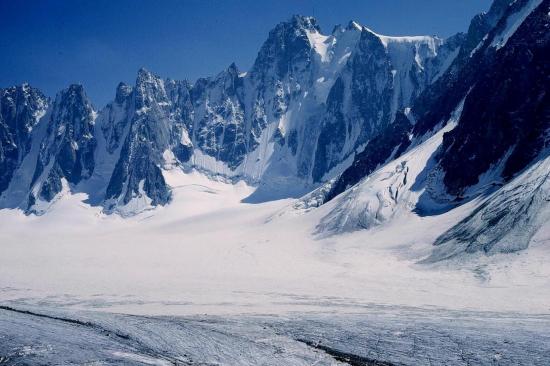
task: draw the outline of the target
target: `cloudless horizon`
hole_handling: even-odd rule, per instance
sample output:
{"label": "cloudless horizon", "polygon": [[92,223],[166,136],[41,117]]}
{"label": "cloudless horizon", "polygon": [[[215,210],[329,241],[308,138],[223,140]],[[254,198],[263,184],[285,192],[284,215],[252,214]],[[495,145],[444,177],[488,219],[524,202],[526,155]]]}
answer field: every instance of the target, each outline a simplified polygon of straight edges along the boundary
{"label": "cloudless horizon", "polygon": [[163,77],[194,81],[200,77],[215,75],[234,61],[242,72],[250,68],[269,31],[277,24],[290,18],[293,14],[312,15],[317,19],[323,33],[328,34],[336,24],[348,24],[351,19],[384,35],[436,35],[444,38],[466,29],[475,14],[488,10],[492,0],[387,0],[383,2],[374,0],[342,0],[338,1],[292,0],[270,1],[240,0],[231,1],[211,0],[169,0],[160,2],[144,0],[49,1],[29,0],[14,1],[0,0],[0,31],[3,35],[0,41],[0,88],[28,82],[52,97],[60,90],[72,83],[81,83],[95,106],[99,109],[114,98],[116,86],[121,80],[133,85],[138,68],[144,67]]}

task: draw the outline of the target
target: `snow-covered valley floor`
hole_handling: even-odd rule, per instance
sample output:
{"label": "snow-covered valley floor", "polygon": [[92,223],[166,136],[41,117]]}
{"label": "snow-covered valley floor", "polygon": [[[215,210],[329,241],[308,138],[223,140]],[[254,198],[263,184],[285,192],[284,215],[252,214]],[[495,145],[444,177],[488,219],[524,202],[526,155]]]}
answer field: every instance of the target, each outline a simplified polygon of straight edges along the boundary
{"label": "snow-covered valley floor", "polygon": [[[489,364],[548,363],[550,347],[550,253],[548,230],[543,230],[528,250],[514,254],[488,256],[480,255],[425,266],[417,262],[430,254],[432,240],[470,211],[474,202],[440,216],[420,217],[410,213],[374,229],[336,236],[320,237],[313,234],[324,211],[295,212],[290,199],[253,205],[240,202],[254,190],[243,183],[234,185],[213,181],[198,173],[185,174],[175,169],[166,174],[175,194],[171,205],[130,218],[102,214],[99,209],[81,203],[86,197],[78,194],[60,199],[45,216],[26,216],[15,210],[0,210],[0,305],[8,308],[0,309],[0,365],[22,352],[63,355],[66,350],[93,348],[101,350],[73,362],[81,363],[102,360],[108,364],[184,364],[193,362],[207,364],[336,364],[337,352],[356,354],[361,365],[370,360],[410,364],[411,360],[451,360],[447,364],[485,363]],[[66,319],[90,319],[91,326],[16,312],[12,309],[51,314],[54,310]],[[104,336],[118,329],[130,338]],[[175,353],[186,349],[187,355],[178,360]],[[205,351],[193,356],[193,345]]]}

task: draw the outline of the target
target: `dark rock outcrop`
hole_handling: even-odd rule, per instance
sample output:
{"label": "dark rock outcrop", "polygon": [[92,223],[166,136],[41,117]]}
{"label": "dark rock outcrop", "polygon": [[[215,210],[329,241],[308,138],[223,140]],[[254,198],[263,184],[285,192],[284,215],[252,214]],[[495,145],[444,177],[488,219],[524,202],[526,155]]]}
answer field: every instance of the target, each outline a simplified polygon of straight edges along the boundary
{"label": "dark rock outcrop", "polygon": [[69,184],[76,185],[82,180],[88,178],[92,175],[95,163],[94,154],[97,143],[94,130],[95,113],[81,85],[74,84],[62,91],[56,96],[49,119],[46,134],[41,142],[35,170],[31,184],[28,207],[29,211],[34,211],[38,213],[33,207],[37,200],[49,202],[62,190],[62,178],[66,179]]}
{"label": "dark rock outcrop", "polygon": [[32,137],[32,133],[35,127],[48,108],[49,101],[39,90],[32,87],[27,84],[4,89],[0,89],[0,195],[8,188],[15,171],[20,165],[31,149]]}

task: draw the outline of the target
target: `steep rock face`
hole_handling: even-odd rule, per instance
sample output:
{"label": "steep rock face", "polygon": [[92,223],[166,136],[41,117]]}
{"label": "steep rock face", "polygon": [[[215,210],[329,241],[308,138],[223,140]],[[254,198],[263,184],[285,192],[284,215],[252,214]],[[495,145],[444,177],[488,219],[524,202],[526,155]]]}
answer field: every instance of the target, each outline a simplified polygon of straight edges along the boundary
{"label": "steep rock face", "polygon": [[[426,88],[431,89],[431,85],[447,74],[448,68],[453,65],[465,42],[466,35],[460,33],[446,40],[428,37],[392,37],[380,36],[367,29],[362,32],[359,50],[363,47],[363,52],[356,52],[348,64],[346,71],[358,70],[348,78],[358,85],[350,85],[349,90],[353,91],[347,99],[356,103],[345,106],[339,105],[334,113],[333,102],[328,104],[325,129],[321,134],[319,141],[319,151],[316,157],[316,167],[321,167],[320,172],[325,171],[327,166],[333,166],[343,157],[336,154],[346,151],[345,145],[341,142],[331,151],[324,153],[337,141],[342,141],[342,134],[347,130],[340,126],[347,125],[350,132],[354,127],[361,132],[355,134],[356,142],[350,146],[354,149],[367,143],[363,151],[355,155],[352,164],[339,176],[322,189],[325,193],[320,203],[330,200],[356,183],[392,158],[399,156],[411,146],[412,132],[415,121],[408,108]],[[347,155],[354,151],[348,147]],[[338,120],[341,123],[330,123]]]}
{"label": "steep rock face", "polygon": [[[413,99],[442,74],[455,58],[460,47],[460,34],[445,41],[432,37],[386,37],[352,22],[345,27],[337,26],[330,35],[323,35],[314,18],[295,16],[272,29],[249,73],[240,73],[234,63],[214,77],[200,79],[193,85],[187,82],[163,79],[143,69],[139,71],[134,87],[120,83],[114,100],[98,113],[97,128],[89,127],[94,146],[71,137],[72,147],[52,139],[51,126],[39,150],[30,203],[37,198],[49,202],[62,190],[63,177],[71,187],[88,194],[90,204],[103,204],[108,212],[131,214],[156,205],[165,205],[172,194],[162,175],[163,168],[176,166],[200,169],[210,174],[245,180],[259,185],[258,192],[269,191],[269,196],[259,194],[255,201],[300,195],[337,174],[350,164],[354,155],[382,131],[404,130],[401,109],[410,105]],[[63,155],[56,166],[47,155]]]}
{"label": "steep rock face", "polygon": [[304,17],[295,15],[289,21],[280,23],[270,32],[268,38],[260,50],[250,73],[252,77],[266,86],[270,84],[284,79],[288,76],[297,80],[301,79],[302,71],[306,70],[312,61],[311,43],[307,33],[320,33],[320,29],[313,17]]}
{"label": "steep rock face", "polygon": [[199,79],[192,89],[192,98],[195,108],[195,123],[193,127],[193,140],[195,144],[202,152],[223,162],[233,169],[241,164],[249,150],[248,144],[250,137],[247,133],[247,127],[245,123],[244,86],[244,79],[240,76],[236,65],[232,64],[229,68],[212,79]]}
{"label": "steep rock face", "polygon": [[170,134],[170,148],[176,160],[181,164],[188,162],[193,154],[193,143],[190,136],[190,131],[192,131],[194,118],[194,111],[192,106],[191,87],[187,81],[181,81],[167,80],[167,94],[172,103],[170,111],[170,119],[172,122],[172,126]]}
{"label": "steep rock face", "polygon": [[371,32],[363,31],[355,51],[342,74],[336,81],[327,98],[327,112],[323,120],[323,126],[318,140],[312,177],[315,181],[319,181],[327,171],[342,160],[342,155],[349,154],[350,147],[345,148],[346,142],[353,148],[355,144],[353,140],[363,144],[375,129],[388,122],[391,112],[389,102],[392,96],[392,68],[386,54],[386,50],[380,39]]}
{"label": "steep rock face", "polygon": [[[378,135],[356,159],[352,165],[336,182],[327,199],[332,198],[370,173],[390,157],[389,151],[403,153],[405,144],[413,146],[435,132],[446,121],[461,102],[465,100],[464,112],[458,127],[445,136],[442,151],[439,156],[440,164],[435,168],[431,178],[433,186],[440,186],[439,179],[443,176],[449,195],[460,196],[468,187],[477,184],[479,176],[495,165],[511,148],[515,151],[504,169],[503,176],[509,177],[527,164],[545,146],[544,139],[548,117],[546,92],[548,71],[542,56],[547,49],[547,22],[544,18],[544,3],[538,9],[540,19],[527,21],[515,34],[516,44],[511,43],[498,50],[492,43],[499,34],[506,31],[508,23],[516,21],[519,14],[531,13],[541,1],[530,1],[524,0],[515,2],[509,1],[495,1],[488,13],[477,16],[473,19],[467,34],[452,37],[450,43],[459,42],[460,47],[455,48],[456,56],[446,71],[441,75],[435,75],[437,80],[414,100],[411,110],[406,110],[409,126],[405,123],[398,125],[406,129],[397,131],[393,128],[382,128]],[[382,155],[378,140],[391,144]],[[409,134],[410,144],[394,135]],[[470,164],[468,169],[462,169],[465,161]]]}
{"label": "steep rock face", "polygon": [[[444,138],[442,153],[438,155],[440,174],[436,175],[443,182],[448,194],[466,198],[480,191],[491,189],[495,191],[467,217],[439,237],[435,243],[436,247],[427,261],[435,261],[449,258],[465,253],[483,252],[487,254],[513,252],[527,248],[534,236],[550,217],[548,149],[550,145],[550,110],[548,97],[549,79],[549,69],[546,61],[549,48],[549,22],[550,1],[531,0],[512,3],[501,20],[479,48],[490,67],[480,70],[479,80],[469,93],[464,105],[464,112],[458,127]],[[437,184],[438,178],[432,180],[431,184]]]}
{"label": "steep rock face", "polygon": [[313,137],[313,133],[308,134],[306,125],[310,124],[322,101],[318,99],[313,89],[315,77],[320,67],[321,57],[316,46],[324,49],[326,37],[322,35],[315,19],[310,17],[294,16],[289,21],[278,24],[270,33],[259,52],[251,71],[246,75],[247,95],[248,100],[246,117],[251,128],[250,151],[252,152],[248,170],[260,181],[264,175],[274,178],[282,175],[307,177],[309,169],[301,166],[309,164],[303,160],[312,158],[312,139],[305,141],[304,134]]}
{"label": "steep rock face", "polygon": [[[421,136],[434,130],[442,121],[446,121],[456,107],[460,103],[476,80],[478,72],[485,60],[479,48],[486,40],[499,21],[504,17],[506,12],[513,0],[495,0],[487,13],[479,14],[473,18],[467,32],[463,37],[458,53],[444,74],[422,93],[418,97],[413,104],[411,113],[417,122],[414,128],[414,135]],[[521,0],[518,6],[525,3]]]}
{"label": "steep rock face", "polygon": [[363,27],[359,41],[355,50],[330,94],[327,100],[327,110],[324,117],[322,130],[319,139],[312,176],[314,181],[321,181],[324,174],[391,124],[394,120],[397,112],[411,105],[412,101],[446,69],[454,58],[460,46],[461,35],[454,36],[448,42],[432,37],[393,37],[381,36]]}
{"label": "steep rock face", "polygon": [[101,113],[101,117],[104,121],[101,126],[101,129],[105,139],[106,143],[105,149],[111,154],[120,146],[124,138],[125,133],[124,132],[126,127],[129,123],[128,119],[132,112],[133,105],[131,105],[132,101],[132,94],[133,88],[126,84],[120,83],[117,88],[115,100],[111,103],[107,105]]}
{"label": "steep rock face", "polygon": [[[107,148],[111,147],[110,154],[120,143],[122,147],[118,156],[114,155],[117,161],[106,189],[105,202],[107,211],[118,210],[122,213],[127,213],[124,208],[134,199],[138,202],[127,209],[139,211],[149,206],[163,205],[170,201],[170,191],[162,175],[162,166],[165,161],[163,155],[167,152],[182,159],[188,158],[192,148],[186,126],[191,122],[181,119],[189,116],[186,107],[189,97],[189,91],[186,84],[162,79],[142,68],[138,73],[135,87],[118,86],[116,105],[112,104],[109,108],[123,110],[117,118],[104,120],[103,132],[107,142]],[[127,130],[123,140],[119,137],[125,134],[115,132]],[[106,156],[107,160],[114,158]]]}
{"label": "steep rock face", "polygon": [[[514,15],[522,11],[520,2],[516,2],[509,10],[509,17],[501,21],[481,50],[488,66],[479,73],[476,83],[469,92],[464,105],[464,110],[458,128],[445,136],[443,144],[444,153],[440,156],[440,163],[444,176],[443,180],[448,192],[453,195],[462,196],[467,188],[478,183],[481,175],[502,161],[504,165],[500,176],[506,181],[528,165],[550,143],[550,101],[548,93],[550,89],[550,69],[547,58],[550,47],[550,38],[548,13],[550,10],[549,3],[542,4],[528,16],[524,23],[510,38],[502,48],[493,47],[489,40],[494,40],[508,27]],[[469,169],[462,169],[466,161]]]}
{"label": "steep rock face", "polygon": [[[421,215],[437,215],[480,195],[481,204],[465,219],[437,239],[436,248],[427,261],[446,259],[460,254],[481,251],[488,254],[525,249],[548,217],[548,150],[550,146],[550,116],[548,96],[549,72],[545,58],[548,52],[550,2],[539,0],[520,0],[506,3],[495,2],[488,16],[493,26],[483,36],[475,26],[470,27],[476,31],[465,38],[471,40],[478,36],[479,43],[469,50],[463,46],[466,51],[440,79],[450,84],[444,89],[439,80],[418,98],[412,109],[396,117],[395,128],[387,128],[371,141],[350,167],[337,179],[304,199],[304,202],[326,202],[336,197],[329,205],[330,211],[319,225],[319,231],[336,232],[372,227],[390,219],[400,210],[413,211]],[[425,110],[428,95],[434,98],[430,110]],[[449,114],[448,107],[454,104],[454,108]],[[433,103],[439,103],[439,109]]]}
{"label": "steep rock face", "polygon": [[[298,16],[293,16],[289,21],[280,23],[269,33],[268,38],[261,47],[253,66],[247,76],[250,83],[252,104],[257,110],[251,110],[256,116],[263,115],[269,121],[281,118],[290,106],[291,100],[299,97],[311,82],[314,60],[314,47],[309,37],[312,34],[316,35],[320,34],[320,30],[314,18]],[[257,125],[252,129],[264,128],[260,121],[256,119]]]}
{"label": "steep rock face", "polygon": [[[117,163],[106,190],[106,208],[108,211],[116,209],[121,213],[133,213],[141,211],[149,206],[163,205],[169,202],[171,195],[169,188],[164,180],[160,166],[160,161],[155,158],[157,154],[153,149],[150,143],[144,141],[152,132],[150,129],[142,127],[134,127],[130,132],[136,136],[136,140],[132,139],[127,139],[121,151],[121,158]],[[131,211],[126,211],[124,207],[131,203],[133,199],[137,200],[137,206],[132,206],[128,208]]]}
{"label": "steep rock face", "polygon": [[88,178],[92,175],[95,166],[94,153],[97,143],[94,133],[95,112],[81,85],[72,85],[57,95],[48,121],[46,135],[41,142],[36,166],[31,185],[28,201],[28,210],[37,213],[41,213],[40,202],[50,203],[62,189],[62,178],[72,185],[76,185],[82,180]]}
{"label": "steep rock face", "polygon": [[39,90],[31,87],[27,84],[4,89],[0,89],[0,195],[8,188],[14,173],[31,149],[32,137],[32,133],[39,120],[43,117],[47,110],[49,101]]}

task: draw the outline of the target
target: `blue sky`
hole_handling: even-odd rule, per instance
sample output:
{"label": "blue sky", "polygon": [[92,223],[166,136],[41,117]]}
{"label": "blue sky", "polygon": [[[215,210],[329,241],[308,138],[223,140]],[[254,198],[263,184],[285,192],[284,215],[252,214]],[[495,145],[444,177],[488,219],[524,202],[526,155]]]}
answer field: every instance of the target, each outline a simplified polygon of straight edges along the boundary
{"label": "blue sky", "polygon": [[354,20],[380,33],[390,35],[437,35],[445,37],[466,29],[472,16],[489,8],[491,0],[333,0],[329,1],[309,0],[166,0],[162,1],[130,0],[45,0],[0,0],[0,88],[28,81],[52,97],[59,90],[74,82],[82,83],[94,104],[99,107],[113,99],[116,85],[122,80],[133,84],[137,69],[142,66],[162,76],[193,81],[198,77],[213,75],[234,62],[245,72],[252,64],[261,45],[274,25],[289,18],[292,14],[315,15],[324,33],[330,33],[334,25]]}

